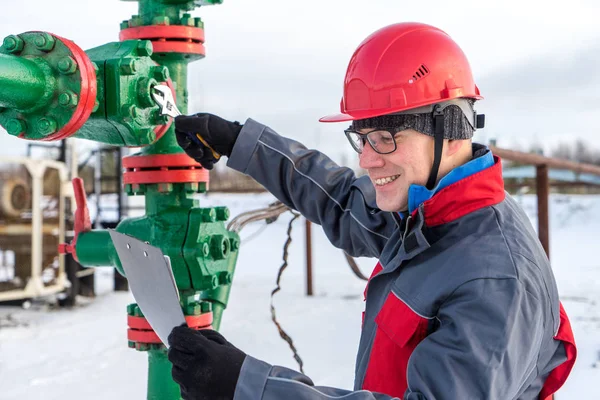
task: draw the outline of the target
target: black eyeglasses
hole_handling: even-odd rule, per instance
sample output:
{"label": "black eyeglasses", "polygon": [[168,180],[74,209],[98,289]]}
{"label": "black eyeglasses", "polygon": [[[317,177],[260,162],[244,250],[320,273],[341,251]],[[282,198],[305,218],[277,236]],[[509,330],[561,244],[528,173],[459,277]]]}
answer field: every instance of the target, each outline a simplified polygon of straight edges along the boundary
{"label": "black eyeglasses", "polygon": [[375,129],[366,133],[361,133],[355,130],[351,127],[343,131],[344,132],[351,145],[356,152],[360,154],[362,153],[366,141],[368,141],[374,151],[380,154],[388,154],[394,152],[397,147],[394,137],[401,129],[395,128]]}

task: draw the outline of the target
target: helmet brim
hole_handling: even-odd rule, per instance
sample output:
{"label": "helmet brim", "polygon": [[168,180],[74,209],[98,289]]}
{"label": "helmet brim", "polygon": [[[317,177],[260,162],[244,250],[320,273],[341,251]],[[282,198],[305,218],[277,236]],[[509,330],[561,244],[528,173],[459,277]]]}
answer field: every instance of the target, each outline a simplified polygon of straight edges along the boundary
{"label": "helmet brim", "polygon": [[[369,118],[406,111],[428,105],[440,103],[444,101],[451,100],[451,98],[445,99],[437,99],[433,101],[428,101],[418,104],[409,106],[378,109],[371,109],[359,111],[355,111],[351,113],[340,113],[327,115],[320,118],[319,122],[329,123],[338,122],[351,121]],[[484,97],[476,93],[471,95],[462,96],[459,98],[467,98],[475,100],[480,100]]]}

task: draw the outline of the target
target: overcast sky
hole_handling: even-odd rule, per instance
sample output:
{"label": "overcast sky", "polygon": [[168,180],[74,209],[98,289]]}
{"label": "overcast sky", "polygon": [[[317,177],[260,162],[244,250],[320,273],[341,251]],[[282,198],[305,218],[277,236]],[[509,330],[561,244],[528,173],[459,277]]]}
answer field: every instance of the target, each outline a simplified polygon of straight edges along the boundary
{"label": "overcast sky", "polygon": [[[323,115],[339,111],[342,84],[348,60],[358,44],[372,32],[388,24],[403,21],[419,21],[439,27],[451,35],[463,49],[470,61],[478,85],[485,99],[478,104],[478,111],[485,112],[487,127],[476,134],[476,139],[483,141],[493,137],[504,147],[527,146],[534,141],[546,143],[548,148],[560,141],[583,138],[600,149],[600,126],[596,121],[600,111],[600,2],[593,0],[572,0],[567,3],[536,0],[430,0],[426,2],[411,2],[396,0],[330,0],[315,2],[300,2],[288,0],[225,0],[222,5],[198,8],[193,15],[202,17],[205,23],[207,57],[190,65],[190,112],[206,111],[242,121],[250,117],[271,126],[281,133],[303,141],[307,146],[320,148],[337,160],[348,151],[342,131],[346,124],[323,124],[316,121]],[[137,3],[114,0],[104,0],[102,9],[98,0],[29,0],[26,7],[17,2],[4,3],[0,17],[1,36],[33,30],[46,30],[70,39],[87,49],[118,39],[119,23],[137,12]],[[23,150],[23,142],[4,134],[0,136],[0,154],[17,153]],[[68,9],[69,16],[60,14]]]}

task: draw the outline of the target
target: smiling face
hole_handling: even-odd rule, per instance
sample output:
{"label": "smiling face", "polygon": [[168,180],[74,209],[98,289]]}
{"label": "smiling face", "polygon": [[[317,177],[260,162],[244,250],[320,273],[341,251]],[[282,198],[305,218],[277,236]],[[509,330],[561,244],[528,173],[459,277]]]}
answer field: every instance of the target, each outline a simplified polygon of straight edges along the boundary
{"label": "smiling face", "polygon": [[[404,211],[408,209],[408,191],[411,184],[426,185],[433,164],[434,148],[434,139],[430,136],[408,129],[395,134],[397,149],[391,154],[379,154],[366,142],[362,152],[359,156],[359,166],[367,171],[376,189],[376,200],[378,208],[384,211]],[[367,133],[371,129],[363,129],[360,133]]]}

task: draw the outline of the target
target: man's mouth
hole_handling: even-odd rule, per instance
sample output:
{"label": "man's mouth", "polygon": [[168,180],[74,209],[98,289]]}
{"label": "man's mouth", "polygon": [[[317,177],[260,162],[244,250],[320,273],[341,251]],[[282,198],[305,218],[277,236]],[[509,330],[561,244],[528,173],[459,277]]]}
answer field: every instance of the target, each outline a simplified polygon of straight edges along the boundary
{"label": "man's mouth", "polygon": [[383,186],[392,182],[401,176],[399,175],[392,175],[394,176],[389,176],[384,178],[380,178],[374,179],[373,180],[376,186]]}

